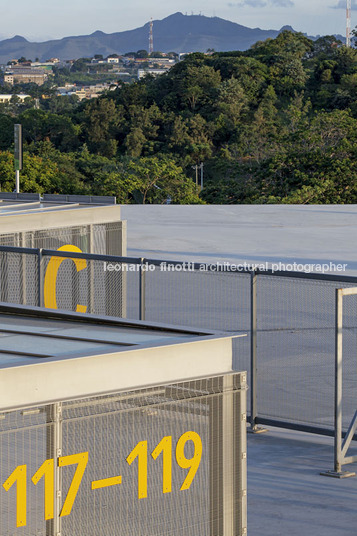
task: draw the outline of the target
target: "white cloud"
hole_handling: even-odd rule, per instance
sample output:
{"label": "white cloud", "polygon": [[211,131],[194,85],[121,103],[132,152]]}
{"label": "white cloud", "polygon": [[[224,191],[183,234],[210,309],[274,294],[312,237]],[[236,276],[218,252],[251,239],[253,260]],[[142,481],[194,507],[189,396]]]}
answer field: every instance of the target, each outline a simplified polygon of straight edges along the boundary
{"label": "white cloud", "polygon": [[271,3],[274,5],[281,7],[292,7],[294,6],[294,2],[291,0],[271,0]]}
{"label": "white cloud", "polygon": [[263,7],[267,6],[267,2],[263,0],[244,0],[241,2],[231,3],[233,2],[228,3],[228,7],[234,8],[237,7],[242,7],[246,6],[253,7]]}
{"label": "white cloud", "polygon": [[[346,0],[339,0],[337,4],[333,6],[329,6],[333,9],[346,9]],[[351,9],[353,10],[357,10],[357,0],[352,0],[351,5]]]}
{"label": "white cloud", "polygon": [[[259,8],[271,6],[284,7],[293,7],[295,3],[291,0],[243,0],[240,2],[229,2],[227,6],[232,8],[241,7],[248,7]],[[357,0],[354,0],[355,3]]]}

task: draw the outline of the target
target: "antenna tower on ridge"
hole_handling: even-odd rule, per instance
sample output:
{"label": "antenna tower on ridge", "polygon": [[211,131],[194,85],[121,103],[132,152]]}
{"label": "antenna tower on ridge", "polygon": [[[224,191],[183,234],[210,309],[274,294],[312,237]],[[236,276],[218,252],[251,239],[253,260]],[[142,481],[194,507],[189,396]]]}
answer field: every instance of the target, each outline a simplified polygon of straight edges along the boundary
{"label": "antenna tower on ridge", "polygon": [[346,46],[349,47],[351,46],[351,0],[347,0],[346,11]]}
{"label": "antenna tower on ridge", "polygon": [[149,42],[149,54],[151,54],[152,53],[154,49],[153,44],[153,21],[151,17],[150,25]]}

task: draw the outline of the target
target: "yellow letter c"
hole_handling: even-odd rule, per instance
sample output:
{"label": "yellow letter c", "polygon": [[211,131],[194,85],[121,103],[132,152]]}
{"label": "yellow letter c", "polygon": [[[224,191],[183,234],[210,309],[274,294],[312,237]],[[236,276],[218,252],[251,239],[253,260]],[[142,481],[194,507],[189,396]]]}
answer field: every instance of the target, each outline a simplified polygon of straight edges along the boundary
{"label": "yellow letter c", "polygon": [[[56,287],[58,271],[62,262],[68,259],[72,260],[76,267],[77,273],[87,267],[87,260],[82,259],[63,257],[58,257],[52,256],[47,267],[44,280],[44,305],[46,308],[57,309],[56,292]],[[65,245],[58,248],[58,251],[65,251],[82,253],[81,249],[73,245]],[[87,310],[87,306],[77,304],[75,311],[85,313]]]}

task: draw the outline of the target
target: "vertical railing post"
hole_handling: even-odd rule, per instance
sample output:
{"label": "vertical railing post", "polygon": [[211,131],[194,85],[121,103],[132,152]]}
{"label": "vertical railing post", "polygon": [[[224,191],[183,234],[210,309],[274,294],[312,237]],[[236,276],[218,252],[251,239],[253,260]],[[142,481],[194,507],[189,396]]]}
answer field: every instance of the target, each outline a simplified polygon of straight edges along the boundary
{"label": "vertical railing post", "polygon": [[[88,305],[89,303],[88,312],[93,314],[95,311],[95,286],[94,279],[95,281],[94,268],[94,261],[87,261],[89,282],[88,280]],[[94,253],[93,249],[93,226],[91,223],[88,227],[88,234],[89,240],[88,249],[89,253]],[[89,262],[89,267],[88,265]]]}
{"label": "vertical railing post", "polygon": [[251,345],[250,354],[250,390],[251,412],[251,425],[250,432],[257,433],[267,432],[267,430],[258,426],[257,423],[258,412],[257,401],[257,373],[258,375],[257,366],[257,280],[258,276],[255,270],[251,271],[250,290],[251,320],[250,318],[250,347]]}
{"label": "vertical railing post", "polygon": [[61,520],[60,515],[62,499],[62,489],[61,473],[58,464],[58,457],[62,456],[62,402],[57,403],[46,406],[46,420],[47,424],[46,431],[46,451],[47,459],[52,459],[55,461],[54,478],[54,489],[55,493],[53,507],[54,505],[54,512],[53,519],[46,521],[46,536],[60,536],[61,532]]}
{"label": "vertical railing post", "polygon": [[335,380],[334,403],[334,470],[319,473],[324,476],[329,476],[337,478],[344,478],[356,476],[356,473],[351,471],[343,471],[343,465],[347,463],[353,463],[357,461],[357,456],[346,457],[345,455],[348,449],[350,441],[352,440],[356,427],[357,411],[352,420],[344,441],[342,438],[342,428],[343,410],[342,406],[343,398],[343,295],[356,295],[356,289],[353,288],[349,289],[335,289]]}
{"label": "vertical railing post", "polygon": [[[27,303],[27,278],[26,280],[27,272],[27,258],[25,254],[21,254],[20,264],[21,278],[21,303],[24,305],[31,305]],[[25,234],[26,233],[23,232],[19,233],[20,238],[20,242],[19,247],[21,244],[21,247],[25,247]]]}
{"label": "vertical railing post", "polygon": [[145,277],[144,263],[145,259],[143,258],[140,259],[140,263],[139,276],[140,276],[139,283],[139,319],[143,321],[144,319],[145,321],[145,282],[146,284]]}
{"label": "vertical railing post", "polygon": [[223,493],[220,499],[222,501],[223,535],[228,536],[236,534],[237,524],[237,512],[235,496],[236,489],[235,474],[236,458],[240,453],[235,451],[235,435],[237,432],[235,425],[236,425],[234,401],[235,401],[234,390],[234,375],[223,376],[222,403],[222,465],[221,469],[222,473],[222,483]]}
{"label": "vertical railing post", "polygon": [[229,374],[213,379],[211,387],[218,396],[208,396],[209,440],[209,517],[210,521],[209,536],[230,536],[238,534],[246,534],[246,498],[247,494],[246,469],[247,456],[246,449],[246,372],[237,374]]}
{"label": "vertical railing post", "polygon": [[257,394],[256,390],[257,382],[257,331],[257,275],[255,271],[251,271],[250,289],[251,313],[250,326],[251,330],[250,337],[250,366],[251,370],[250,387],[251,411],[251,428],[254,432],[257,426],[256,422],[257,414]]}
{"label": "vertical railing post", "polygon": [[43,273],[43,267],[42,258],[43,260],[42,248],[41,248],[37,250],[38,262],[38,305],[40,308],[43,304],[43,286],[44,282]]}
{"label": "vertical railing post", "polygon": [[[343,303],[344,289],[335,289],[335,381],[334,404],[334,470],[319,473],[324,476],[329,476],[337,478],[343,478],[355,476],[356,472],[343,471],[343,465],[357,460],[357,456],[354,461],[353,457],[345,458],[345,452],[348,447],[348,442],[344,447],[342,439],[342,419],[343,373]],[[347,433],[352,439],[354,432],[354,418],[351,423],[349,431]],[[346,441],[349,441],[347,436]]]}
{"label": "vertical railing post", "polygon": [[335,433],[334,458],[335,472],[340,473],[342,469],[342,388],[342,351],[343,353],[342,342],[343,314],[343,294],[342,289],[336,289],[335,294]]}

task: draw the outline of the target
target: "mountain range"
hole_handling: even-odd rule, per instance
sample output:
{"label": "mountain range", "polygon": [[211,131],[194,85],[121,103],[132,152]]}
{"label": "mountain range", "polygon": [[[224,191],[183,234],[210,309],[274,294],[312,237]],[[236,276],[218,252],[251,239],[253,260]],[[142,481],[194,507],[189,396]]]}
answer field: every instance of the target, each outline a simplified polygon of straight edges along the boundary
{"label": "mountain range", "polygon": [[[173,51],[178,53],[189,52],[204,52],[209,48],[219,51],[240,50],[246,50],[257,41],[276,37],[282,31],[286,29],[294,31],[290,26],[285,26],[279,30],[263,30],[259,28],[249,28],[233,22],[216,17],[208,17],[201,15],[185,15],[178,12],[163,19],[153,21],[154,35],[154,50],[165,52]],[[17,59],[23,56],[34,61],[37,57],[41,61],[51,58],[58,58],[62,60],[76,59],[82,57],[91,57],[95,54],[101,54],[105,57],[114,53],[121,54],[142,49],[148,49],[149,27],[149,22],[143,26],[132,30],[107,34],[99,30],[89,35],[73,36],[42,42],[31,42],[18,35],[12,38],[0,41],[0,63],[6,63],[12,59]]]}

